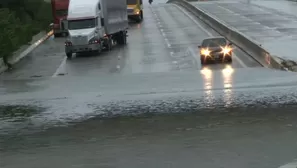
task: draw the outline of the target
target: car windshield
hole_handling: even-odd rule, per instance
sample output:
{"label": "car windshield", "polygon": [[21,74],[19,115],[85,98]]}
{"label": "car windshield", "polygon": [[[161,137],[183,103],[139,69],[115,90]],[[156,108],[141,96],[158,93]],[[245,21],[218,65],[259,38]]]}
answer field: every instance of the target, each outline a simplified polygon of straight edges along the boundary
{"label": "car windshield", "polygon": [[71,30],[81,29],[92,28],[96,26],[96,19],[94,18],[92,19],[76,20],[69,20],[68,23],[68,29]]}
{"label": "car windshield", "polygon": [[203,41],[202,46],[203,47],[214,47],[225,46],[227,43],[226,39],[222,38],[219,38],[215,39],[207,39]]}

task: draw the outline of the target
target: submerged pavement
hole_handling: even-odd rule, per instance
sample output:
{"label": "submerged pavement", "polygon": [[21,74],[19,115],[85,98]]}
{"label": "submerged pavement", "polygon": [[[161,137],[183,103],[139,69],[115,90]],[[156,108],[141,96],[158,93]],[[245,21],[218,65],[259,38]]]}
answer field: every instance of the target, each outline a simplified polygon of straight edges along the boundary
{"label": "submerged pavement", "polygon": [[296,129],[297,81],[294,73],[265,69],[239,49],[235,50],[234,62],[230,66],[219,64],[202,67],[197,62],[198,55],[197,46],[205,37],[218,36],[215,32],[185,11],[171,4],[161,4],[150,7],[146,3],[143,23],[139,24],[130,23],[128,42],[127,47],[116,47],[112,52],[91,56],[79,56],[71,60],[65,60],[63,50],[63,39],[52,39],[34,51],[31,56],[18,64],[15,69],[0,76],[0,168],[41,168],[54,167],[61,168],[74,167],[93,168],[104,167],[108,168],[169,167],[173,168],[188,167],[268,168],[277,167],[293,160],[296,156]]}

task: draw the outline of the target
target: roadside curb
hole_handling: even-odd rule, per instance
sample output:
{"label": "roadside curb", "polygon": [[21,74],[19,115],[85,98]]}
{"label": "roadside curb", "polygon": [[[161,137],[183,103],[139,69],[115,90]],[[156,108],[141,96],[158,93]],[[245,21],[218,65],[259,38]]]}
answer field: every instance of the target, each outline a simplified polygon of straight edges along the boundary
{"label": "roadside curb", "polygon": [[166,3],[174,3],[183,7],[212,28],[222,36],[223,36],[236,45],[236,46],[244,51],[262,65],[267,68],[270,68],[282,70],[287,70],[291,68],[286,68],[283,60],[275,56],[273,56],[259,44],[256,42],[247,37],[235,29],[218,20],[205,11],[204,11],[184,0],[170,0]]}
{"label": "roadside curb", "polygon": [[[18,63],[18,62],[29,54],[34,50],[41,44],[44,42],[53,35],[53,31],[50,31],[47,33],[41,38],[40,39],[35,41],[36,42],[31,42],[30,46],[29,46],[23,51],[20,54],[15,54],[17,52],[17,51],[12,54],[16,55],[11,55],[13,56],[9,57],[8,62],[13,65],[14,64]],[[0,58],[0,74],[4,72],[8,69],[8,67],[4,65],[3,58]]]}

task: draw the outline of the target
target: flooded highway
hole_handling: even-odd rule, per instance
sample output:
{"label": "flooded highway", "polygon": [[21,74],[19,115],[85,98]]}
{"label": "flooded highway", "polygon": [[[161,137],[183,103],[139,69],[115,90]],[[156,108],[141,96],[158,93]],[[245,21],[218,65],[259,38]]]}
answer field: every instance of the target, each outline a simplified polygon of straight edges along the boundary
{"label": "flooded highway", "polygon": [[141,24],[130,23],[128,33],[128,43],[126,47],[115,46],[112,52],[89,56],[78,55],[70,61],[65,58],[64,43],[65,38],[51,39],[40,46],[11,70],[0,75],[0,168],[158,168],[195,168],[199,167],[212,168],[276,168],[293,160],[297,155],[297,82],[295,73],[271,70],[263,67],[243,51],[235,47],[232,65],[217,64],[201,67],[197,45],[205,38],[219,35],[188,12],[177,5],[154,2],[151,6],[145,3],[144,20]]}
{"label": "flooded highway", "polygon": [[117,168],[158,167],[170,167],[175,168],[186,167],[193,168],[198,166],[216,168],[226,167],[259,168],[266,168],[277,167],[294,159],[297,154],[297,121],[296,106],[291,106],[279,109],[251,108],[242,109],[238,108],[224,110],[193,111],[193,113],[169,115],[145,115],[134,117],[118,117],[107,119],[95,118],[67,127],[52,128],[44,132],[25,136],[16,136],[12,138],[1,138],[1,168],[46,168],[55,167],[59,168],[72,167],[91,168],[100,167]]}
{"label": "flooded highway", "polygon": [[[38,78],[45,78],[71,76],[94,76],[98,77],[108,74],[124,74],[147,73],[169,72],[176,71],[192,71],[201,69],[198,47],[204,38],[205,38],[219,35],[196,18],[183,9],[172,4],[156,4],[151,6],[147,5],[145,7],[144,21],[140,24],[131,22],[128,31],[128,44],[124,47],[115,46],[111,52],[106,52],[99,55],[79,55],[71,60],[66,59],[64,51],[64,46],[65,38],[60,38],[56,39],[52,38],[40,46],[21,62],[17,64],[13,70],[0,75],[0,79],[4,80]],[[261,65],[244,52],[236,48],[234,53],[234,57],[232,65],[233,68],[238,68],[261,67]],[[222,65],[213,65],[208,68],[220,70],[225,67]]]}
{"label": "flooded highway", "polygon": [[[292,78],[296,73],[266,70],[254,69],[237,71],[230,78],[225,77],[219,72],[214,71],[211,79],[217,82],[212,85],[207,82],[210,76],[200,77],[193,72],[184,72],[160,75],[153,74],[141,76],[126,76],[122,78],[118,76],[108,79],[104,79],[106,83],[115,83],[106,86],[102,80],[98,84],[98,79],[86,78],[69,87],[68,82],[77,80],[79,78],[63,78],[47,81],[35,81],[35,87],[42,87],[30,93],[20,92],[0,98],[2,102],[18,104],[29,105],[33,107],[9,107],[14,113],[27,111],[28,116],[21,117],[17,120],[7,116],[6,120],[1,120],[0,148],[1,146],[1,168],[68,167],[124,167],[196,167],[200,165],[207,167],[233,167],[260,168],[277,167],[293,160],[297,154],[296,144],[297,140],[296,132],[297,122],[296,103],[297,105],[296,79]],[[68,90],[64,89],[57,93],[51,93],[58,88],[65,88],[68,84]],[[82,85],[83,81],[89,81],[89,85]],[[258,72],[258,77],[248,75]],[[124,87],[118,88],[119,80]]]}

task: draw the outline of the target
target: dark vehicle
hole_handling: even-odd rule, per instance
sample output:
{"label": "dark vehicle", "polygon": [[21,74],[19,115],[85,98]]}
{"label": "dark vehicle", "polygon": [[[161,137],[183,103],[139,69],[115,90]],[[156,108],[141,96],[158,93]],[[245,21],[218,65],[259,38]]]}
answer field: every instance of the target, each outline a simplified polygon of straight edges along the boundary
{"label": "dark vehicle", "polygon": [[53,23],[51,24],[51,28],[53,29],[55,38],[56,37],[59,37],[64,36],[68,34],[66,21],[68,10],[69,0],[51,0],[52,9],[53,19]]}
{"label": "dark vehicle", "polygon": [[232,53],[233,55],[232,43],[228,42],[224,37],[211,37],[213,38],[208,38],[203,40],[201,46],[197,46],[200,50],[200,56],[201,64],[206,64],[210,62],[215,62],[219,61],[220,62],[226,62],[231,63],[232,61]]}

